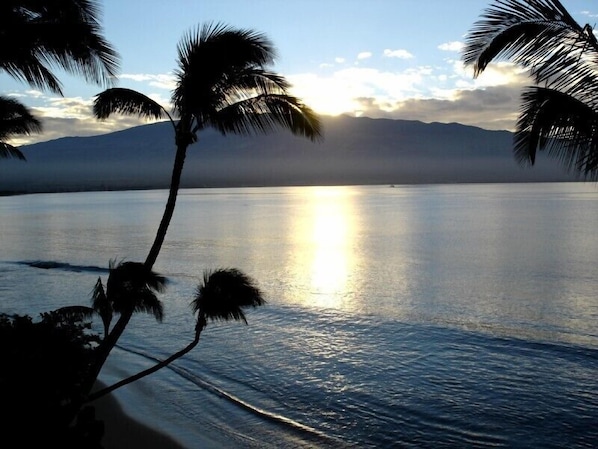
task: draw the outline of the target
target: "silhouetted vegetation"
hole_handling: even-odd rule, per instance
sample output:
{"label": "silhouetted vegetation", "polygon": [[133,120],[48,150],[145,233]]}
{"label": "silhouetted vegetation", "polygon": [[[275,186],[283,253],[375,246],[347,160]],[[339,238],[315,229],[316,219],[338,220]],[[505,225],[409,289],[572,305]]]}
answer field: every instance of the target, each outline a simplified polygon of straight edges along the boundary
{"label": "silhouetted vegetation", "polygon": [[[233,320],[247,322],[244,310],[262,305],[265,301],[254,280],[238,270],[229,267],[206,272],[190,307],[197,320],[193,340],[181,350],[153,367],[97,392],[91,392],[109,355],[135,313],[150,313],[160,323],[165,311],[157,295],[165,289],[166,279],[152,270],[163,243],[174,209],[187,147],[197,141],[197,133],[207,127],[214,127],[223,133],[265,133],[278,126],[314,140],[321,135],[319,118],[298,99],[287,93],[289,86],[286,79],[266,69],[274,60],[274,46],[265,36],[250,30],[236,30],[223,25],[207,25],[187,34],[179,45],[179,64],[176,87],[172,95],[174,119],[163,107],[144,95],[127,89],[112,88],[98,95],[94,105],[95,116],[103,119],[116,112],[131,113],[154,118],[167,117],[173,125],[176,153],[168,201],[154,242],[144,263],[133,262],[111,263],[106,288],[100,277],[93,288],[91,306],[74,306],[42,314],[39,323],[26,316],[0,316],[0,347],[3,360],[0,388],[4,397],[3,410],[20,446],[101,447],[102,423],[95,419],[93,406],[85,405],[122,386],[154,372],[187,353],[197,345],[201,334],[210,320]],[[0,52],[0,69],[35,86],[62,94],[61,85],[45,64],[51,62],[96,82],[106,81],[116,70],[116,54],[100,36],[96,21],[97,3],[66,1],[34,3],[31,9],[15,2],[2,3],[0,12],[6,10],[8,16],[0,16],[0,38],[7,35],[14,19],[20,32],[31,30],[30,46],[15,55]],[[9,126],[7,117],[0,114],[0,137],[40,130],[40,125],[22,105],[0,99],[0,107],[11,106],[21,114],[12,115],[21,128]],[[1,157],[21,157],[19,150],[3,142]],[[103,326],[103,336],[91,332],[91,320],[99,315]],[[43,34],[35,35],[40,29],[60,35],[55,40],[46,42]]]}
{"label": "silhouetted vegetation", "polygon": [[474,24],[466,39],[463,57],[465,64],[474,66],[474,76],[480,75],[492,61],[502,59],[510,60],[527,69],[536,85],[525,88],[522,94],[522,104],[514,139],[515,158],[524,165],[534,165],[536,158],[536,152],[544,150],[559,160],[570,170],[587,179],[598,180],[598,42],[590,25],[580,26],[558,0],[496,0],[482,15],[480,20]]}
{"label": "silhouetted vegetation", "polygon": [[[93,0],[81,1],[74,0],[34,1],[3,0],[0,4],[0,58],[0,71],[35,88],[63,95],[63,89],[59,80],[53,72],[53,68],[59,68],[75,75],[83,76],[87,81],[108,86],[112,77],[116,76],[118,69],[118,54],[103,37],[99,19],[100,13],[99,2]],[[24,105],[11,98],[0,96],[0,158],[12,158],[25,159],[23,153],[16,147],[8,143],[9,139],[17,135],[26,135],[41,131],[41,124]]]}
{"label": "silhouetted vegetation", "polygon": [[[99,347],[89,387],[97,375],[128,324],[134,312],[141,310],[155,313],[160,304],[153,293],[161,286],[156,281],[156,274],[151,271],[161,249],[174,211],[187,149],[198,140],[198,132],[207,127],[214,127],[224,134],[231,133],[246,134],[267,132],[279,126],[296,134],[316,140],[321,134],[319,117],[297,98],[288,94],[289,84],[283,77],[266,69],[274,60],[275,52],[273,44],[263,35],[251,30],[239,30],[220,24],[208,24],[186,34],[178,46],[178,69],[176,73],[176,86],[172,94],[173,114],[144,94],[129,89],[112,88],[98,94],[94,103],[94,114],[102,120],[115,113],[135,114],[144,117],[157,119],[166,117],[172,124],[176,151],[168,199],[154,242],[144,263],[127,263],[111,269],[105,293],[101,280],[96,284],[94,297],[106,298],[120,316]],[[244,319],[242,307],[262,305],[263,299],[251,280],[237,270],[219,270],[204,279],[204,285],[218,285],[217,289],[209,290],[212,294],[204,294],[204,302],[193,311],[198,313],[195,340],[187,347],[160,365],[165,366],[195,346],[208,318],[233,319]],[[121,307],[122,298],[128,306]]]}
{"label": "silhouetted vegetation", "polygon": [[[0,314],[0,352],[2,359],[0,371],[0,386],[4,434],[3,438],[14,442],[14,447],[94,447],[99,444],[101,424],[94,419],[83,420],[77,425],[72,422],[74,411],[78,410],[84,393],[83,382],[88,376],[93,361],[94,349],[99,342],[99,337],[90,331],[90,322],[66,310],[58,310],[53,312],[42,313],[39,321],[35,322],[28,316]],[[89,416],[91,409],[84,413]]]}

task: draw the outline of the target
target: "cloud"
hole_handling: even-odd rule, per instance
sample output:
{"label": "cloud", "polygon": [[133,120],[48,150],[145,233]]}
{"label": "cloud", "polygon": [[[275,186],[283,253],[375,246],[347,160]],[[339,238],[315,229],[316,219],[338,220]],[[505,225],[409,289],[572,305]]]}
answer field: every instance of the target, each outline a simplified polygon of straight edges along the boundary
{"label": "cloud", "polygon": [[361,107],[358,114],[374,118],[384,118],[418,120],[428,123],[433,122],[440,122],[447,123],[454,122],[496,130],[514,130],[518,115],[520,100],[521,86],[496,86],[485,89],[454,91],[451,99],[429,98],[413,98],[395,102],[381,103],[378,99],[365,97],[357,99]]}
{"label": "cloud", "polygon": [[293,92],[319,113],[327,115],[347,114],[361,116],[419,120],[426,122],[458,122],[490,129],[513,129],[518,115],[521,88],[531,82],[525,72],[510,63],[490,64],[480,76],[474,79],[471,69],[463,66],[463,62],[455,60],[450,66],[450,70],[443,71],[435,67],[427,66],[412,67],[402,71],[382,71],[374,68],[358,67],[343,69],[324,75],[308,74],[288,76],[293,85]]}
{"label": "cloud", "polygon": [[357,59],[361,60],[371,58],[372,54],[371,52],[362,52],[357,55]]}
{"label": "cloud", "polygon": [[581,10],[581,15],[582,15],[586,16],[590,18],[594,18],[598,17],[598,14],[592,13],[590,11],[586,10],[582,11]]}
{"label": "cloud", "polygon": [[176,79],[174,75],[170,74],[123,74],[118,77],[122,80],[129,80],[140,83],[144,83],[152,87],[163,89],[171,91],[175,88]]}
{"label": "cloud", "polygon": [[[43,95],[39,105],[30,107],[32,114],[42,122],[42,133],[25,136],[19,136],[11,139],[10,143],[17,146],[50,140],[66,136],[81,136],[98,135],[152,122],[153,120],[140,119],[134,116],[128,116],[117,114],[105,120],[100,121],[93,116],[92,109],[93,99],[78,97],[56,97]],[[168,104],[157,95],[148,95],[162,104]]]}
{"label": "cloud", "polygon": [[369,97],[388,99],[392,102],[418,95],[424,88],[425,80],[430,70],[428,67],[411,68],[401,72],[382,71],[366,67],[352,67],[338,70],[325,76],[314,74],[288,75],[287,77],[293,86],[293,94],[301,98],[318,112],[332,115],[353,112],[360,107],[354,98]]}
{"label": "cloud", "polygon": [[461,52],[464,46],[465,45],[461,42],[457,41],[453,41],[445,43],[439,45],[438,47],[440,50],[454,52]]}
{"label": "cloud", "polygon": [[413,58],[413,55],[409,52],[408,51],[403,49],[399,49],[395,50],[385,49],[383,53],[384,57],[393,58],[405,59],[409,59]]}

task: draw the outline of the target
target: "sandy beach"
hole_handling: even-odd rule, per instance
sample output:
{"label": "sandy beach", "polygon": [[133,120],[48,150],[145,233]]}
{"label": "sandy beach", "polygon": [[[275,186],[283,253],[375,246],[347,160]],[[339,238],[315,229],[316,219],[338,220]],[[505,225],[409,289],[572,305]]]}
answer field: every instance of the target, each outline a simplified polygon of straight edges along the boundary
{"label": "sandy beach", "polygon": [[105,432],[102,442],[104,449],[132,449],[137,447],[147,449],[185,449],[183,446],[170,437],[160,432],[160,429],[154,429],[150,428],[128,416],[123,410],[116,399],[111,394],[97,400],[93,404],[96,408],[96,417],[105,422]]}

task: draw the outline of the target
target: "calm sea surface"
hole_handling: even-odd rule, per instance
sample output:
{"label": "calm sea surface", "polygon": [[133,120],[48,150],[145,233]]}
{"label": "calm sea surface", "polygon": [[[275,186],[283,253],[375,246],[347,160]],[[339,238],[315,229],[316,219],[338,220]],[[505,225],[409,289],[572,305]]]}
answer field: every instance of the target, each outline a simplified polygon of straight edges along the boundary
{"label": "calm sea surface", "polygon": [[[192,341],[194,323],[189,304],[205,269],[235,266],[256,279],[269,304],[247,313],[249,324],[209,323],[196,350],[168,368],[118,391],[118,397],[130,414],[173,435],[189,448],[203,448],[199,441],[212,441],[215,447],[240,448],[352,447],[361,448],[593,448],[598,447],[598,187],[590,183],[405,186],[311,187],[182,190],[164,248],[154,268],[171,281],[163,297],[167,317],[161,325],[144,315],[135,316],[101,377],[107,384],[146,367]],[[0,198],[0,312],[33,315],[65,305],[89,304],[90,292],[99,275],[105,282],[110,259],[144,261],[166,201],[166,191],[137,191],[25,195]],[[54,269],[39,269],[26,264],[33,261],[55,262]]]}

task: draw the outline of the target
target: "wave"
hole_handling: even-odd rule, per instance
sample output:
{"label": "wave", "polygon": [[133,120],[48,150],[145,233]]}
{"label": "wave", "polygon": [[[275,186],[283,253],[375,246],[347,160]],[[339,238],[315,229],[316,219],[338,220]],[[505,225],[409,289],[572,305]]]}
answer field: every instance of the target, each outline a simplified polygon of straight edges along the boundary
{"label": "wave", "polygon": [[[279,414],[271,412],[251,404],[215,385],[197,375],[179,366],[171,364],[166,367],[184,379],[205,390],[226,400],[233,405],[251,413],[255,416],[266,420],[270,423],[279,426],[292,433],[297,434],[306,440],[315,444],[319,442],[323,446],[329,448],[346,448],[352,446],[346,441],[342,441],[335,437]],[[121,350],[128,353],[137,355],[149,360],[160,363],[160,359],[143,352],[139,351],[119,345],[115,345]]]}
{"label": "wave", "polygon": [[110,268],[105,268],[92,265],[75,265],[63,262],[53,261],[47,261],[37,260],[35,261],[18,261],[13,263],[22,265],[26,265],[35,268],[51,270],[51,269],[74,272],[89,272],[108,273]]}

